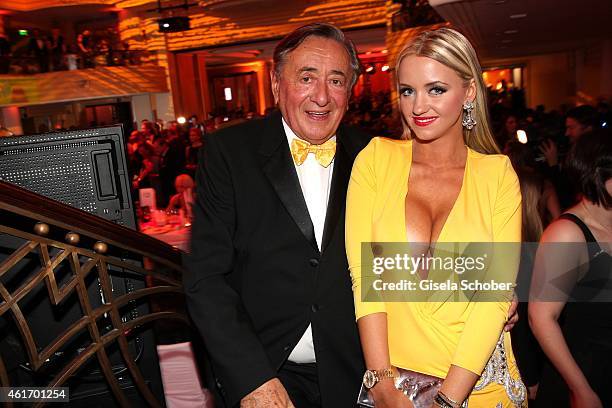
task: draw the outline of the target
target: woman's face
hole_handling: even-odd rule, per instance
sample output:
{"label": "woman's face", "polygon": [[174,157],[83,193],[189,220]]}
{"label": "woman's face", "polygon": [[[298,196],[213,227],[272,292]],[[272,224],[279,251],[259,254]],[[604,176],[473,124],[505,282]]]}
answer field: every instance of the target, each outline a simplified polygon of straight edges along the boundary
{"label": "woman's face", "polygon": [[192,128],[189,133],[189,137],[190,141],[192,144],[201,142],[201,140],[200,133],[194,128]]}
{"label": "woman's face", "polygon": [[462,137],[462,106],[465,101],[475,99],[475,86],[472,80],[467,86],[457,73],[450,68],[430,58],[412,55],[404,58],[400,64],[398,71],[400,97],[400,109],[414,136],[423,141],[432,141],[447,135],[455,135],[452,137]]}
{"label": "woman's face", "polygon": [[506,120],[505,124],[507,133],[509,134],[513,134],[516,132],[517,128],[517,121],[515,117],[513,116],[509,116]]}

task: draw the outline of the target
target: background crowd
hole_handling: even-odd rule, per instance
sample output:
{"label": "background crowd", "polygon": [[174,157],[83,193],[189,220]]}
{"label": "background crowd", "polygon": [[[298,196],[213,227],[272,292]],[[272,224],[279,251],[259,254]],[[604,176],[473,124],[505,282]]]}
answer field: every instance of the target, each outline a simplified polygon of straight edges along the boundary
{"label": "background crowd", "polygon": [[93,30],[86,28],[79,32],[75,38],[67,38],[58,27],[45,32],[37,28],[27,30],[19,36],[10,39],[7,35],[0,34],[0,74],[28,74],[77,69],[92,68],[99,66],[134,65],[139,63],[143,53],[130,50],[128,42],[120,40],[116,27],[112,25],[103,29]]}
{"label": "background crowd", "polygon": [[[521,104],[513,104],[512,100],[495,93],[490,99],[489,109],[498,145],[503,153],[509,155],[521,178],[530,180],[536,184],[537,207],[542,219],[540,230],[557,217],[576,200],[569,181],[563,172],[563,160],[572,144],[583,134],[596,129],[609,127],[612,120],[609,103],[602,99],[596,106],[584,105],[572,108],[565,106],[548,111],[541,105],[532,110]],[[156,190],[158,206],[165,207],[175,192],[174,182],[177,176],[185,174],[194,179],[198,158],[198,152],[205,142],[206,135],[216,130],[261,117],[253,112],[245,112],[239,109],[229,112],[212,112],[209,119],[201,121],[194,115],[184,123],[144,120],[129,137],[128,147],[130,172],[134,175],[133,189],[151,187]],[[374,94],[364,94],[352,100],[344,119],[346,123],[362,128],[371,135],[400,138],[402,134],[401,120],[397,111],[393,107],[390,94],[381,92]],[[530,241],[537,241],[539,236],[527,232]]]}

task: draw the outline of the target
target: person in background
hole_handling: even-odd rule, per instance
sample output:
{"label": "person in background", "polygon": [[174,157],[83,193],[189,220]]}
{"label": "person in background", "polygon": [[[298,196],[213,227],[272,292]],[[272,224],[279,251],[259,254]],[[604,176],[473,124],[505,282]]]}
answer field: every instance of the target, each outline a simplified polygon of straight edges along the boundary
{"label": "person in background", "polygon": [[175,189],[176,193],[170,198],[167,210],[181,210],[190,220],[192,216],[192,207],[196,197],[195,184],[193,179],[188,174],[182,174],[177,176],[175,182]]}
{"label": "person in background", "polygon": [[86,29],[82,33],[78,34],[77,39],[77,46],[81,62],[81,68],[93,68],[93,45],[94,47],[93,41],[90,30]]}
{"label": "person in background", "polygon": [[141,126],[140,130],[145,140],[151,143],[159,136],[159,132],[157,130],[156,126],[150,121],[144,118],[141,122]]}
{"label": "person in background", "polygon": [[41,73],[49,72],[49,53],[48,42],[46,38],[42,35],[39,29],[36,28],[32,30],[32,35],[29,42],[29,49],[32,56],[36,58]]}
{"label": "person in background", "polygon": [[142,159],[139,170],[134,173],[133,187],[135,190],[141,188],[153,187],[154,185],[152,177],[156,176],[155,156],[156,154],[154,147],[148,142],[141,142],[138,146],[137,152]]}
{"label": "person in background", "polygon": [[8,74],[9,72],[12,54],[11,45],[7,37],[4,33],[0,33],[0,74]]}
{"label": "person in background", "polygon": [[[521,192],[524,186],[525,191],[534,192],[530,195],[532,203],[534,198],[538,198],[534,206],[525,206],[525,202],[523,202],[523,211],[527,211],[538,214],[540,219],[540,225],[542,230],[551,222],[561,215],[561,207],[553,183],[538,171],[538,167],[531,146],[515,141],[507,144],[504,150],[504,154],[508,155],[521,182]],[[537,242],[542,231],[537,236],[532,233],[525,235],[527,231],[523,230],[522,242]],[[534,225],[535,219],[530,217],[529,225]]]}
{"label": "person in background", "polygon": [[193,127],[189,129],[189,144],[186,148],[185,153],[185,167],[188,172],[194,174],[197,167],[198,161],[200,155],[200,151],[203,146],[202,132],[199,127]]}
{"label": "person in background", "polygon": [[64,56],[66,52],[66,47],[64,41],[64,37],[62,36],[59,28],[53,28],[49,37],[48,41],[49,45],[49,49],[51,57],[51,70],[56,71],[64,69],[66,65],[64,60]]}
{"label": "person in background", "polygon": [[612,388],[610,382],[612,371],[612,156],[612,134],[599,130],[594,132],[581,135],[576,141],[565,162],[568,174],[577,185],[581,200],[545,229],[537,252],[531,287],[531,300],[529,304],[529,322],[534,333],[549,361],[543,370],[536,400],[539,407],[571,408],[591,408],[612,407]]}
{"label": "person in background", "polygon": [[130,135],[127,145],[128,167],[129,174],[133,175],[138,173],[141,168],[143,159],[138,150],[139,145],[144,142],[143,136],[140,131],[134,130]]}
{"label": "person in background", "polygon": [[[572,189],[569,180],[563,170],[563,164],[559,154],[559,149],[557,145],[554,141],[547,139],[541,144],[540,148],[546,160],[548,167],[546,172],[548,177],[554,184],[562,209],[566,209],[576,202],[575,192]],[[566,129],[565,134],[569,141],[570,145],[575,144],[583,134],[590,132],[598,127],[597,120],[597,111],[591,105],[583,105],[570,109],[565,116],[565,125]]]}
{"label": "person in background", "polygon": [[161,206],[166,206],[169,199],[173,192],[175,179],[180,173],[184,171],[185,163],[185,145],[179,135],[180,128],[171,126],[169,129],[162,131],[162,136],[156,139],[155,142],[159,159],[159,179],[161,191],[161,196],[158,200]]}
{"label": "person in background", "polygon": [[499,148],[503,150],[508,142],[516,140],[516,133],[518,129],[519,122],[517,116],[513,114],[509,114],[504,120],[502,129],[496,134],[496,141]]}
{"label": "person in background", "polygon": [[552,184],[536,170],[535,160],[531,146],[515,141],[507,144],[504,153],[508,155],[519,179],[522,198],[522,231],[521,236],[524,243],[522,250],[516,290],[521,300],[518,307],[518,311],[520,318],[512,331],[512,342],[518,366],[523,380],[528,390],[529,405],[531,406],[536,397],[542,368],[545,358],[544,354],[530,328],[527,320],[529,291],[535,255],[535,243],[539,242],[544,228],[552,220],[556,219],[561,213],[556,193]]}

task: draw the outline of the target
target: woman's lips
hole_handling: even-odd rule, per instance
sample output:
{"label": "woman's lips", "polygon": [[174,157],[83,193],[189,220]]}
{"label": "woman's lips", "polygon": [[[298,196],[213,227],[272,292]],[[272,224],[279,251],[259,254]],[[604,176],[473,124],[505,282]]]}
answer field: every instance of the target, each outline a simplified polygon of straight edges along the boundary
{"label": "woman's lips", "polygon": [[414,120],[415,125],[422,127],[428,126],[429,125],[434,122],[437,118],[438,117],[413,117],[413,122]]}

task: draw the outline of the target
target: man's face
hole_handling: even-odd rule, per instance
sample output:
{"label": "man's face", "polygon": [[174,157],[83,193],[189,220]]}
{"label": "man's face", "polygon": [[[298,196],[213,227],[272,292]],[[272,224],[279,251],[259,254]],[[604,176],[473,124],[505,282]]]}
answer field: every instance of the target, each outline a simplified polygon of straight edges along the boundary
{"label": "man's face", "polygon": [[348,102],[352,72],[350,68],[349,57],[343,45],[336,41],[329,39],[315,36],[311,36],[304,40],[301,45],[288,54],[279,78],[274,72],[271,73],[272,89],[275,101],[278,105],[283,117],[293,132],[300,138],[314,144],[321,144],[334,135],[348,106]]}

